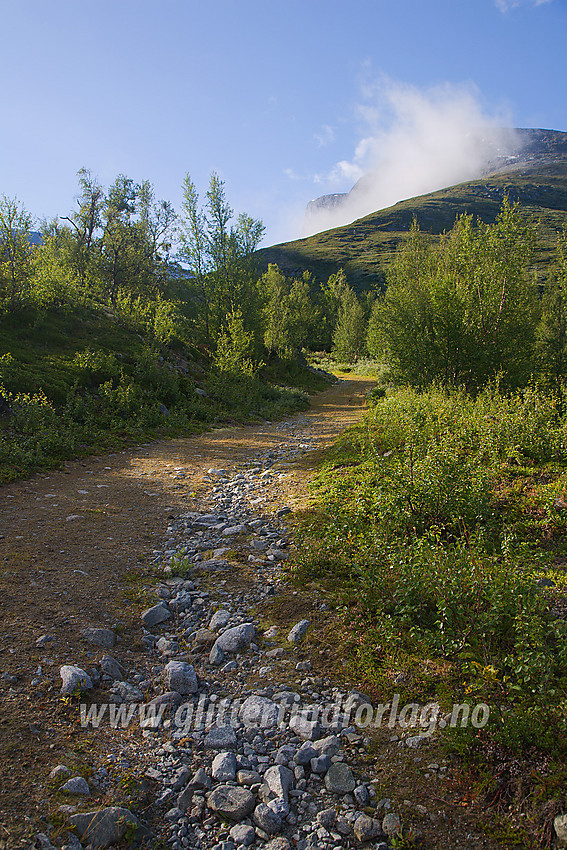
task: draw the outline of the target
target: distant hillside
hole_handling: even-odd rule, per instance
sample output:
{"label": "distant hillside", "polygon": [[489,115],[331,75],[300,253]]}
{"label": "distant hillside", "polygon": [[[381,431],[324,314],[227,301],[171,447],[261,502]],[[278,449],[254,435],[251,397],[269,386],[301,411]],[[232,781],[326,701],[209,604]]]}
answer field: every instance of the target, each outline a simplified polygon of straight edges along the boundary
{"label": "distant hillside", "polygon": [[[309,270],[320,280],[326,280],[330,274],[344,268],[350,283],[358,289],[373,287],[383,282],[385,271],[400,242],[406,237],[414,216],[424,231],[437,235],[451,228],[457,216],[463,212],[471,213],[489,223],[496,219],[504,195],[520,203],[526,215],[539,222],[542,244],[537,257],[538,266],[543,270],[552,255],[557,233],[567,226],[567,133],[552,130],[522,129],[517,131],[522,144],[514,155],[506,156],[493,164],[497,167],[481,178],[404,201],[343,226],[306,238],[262,249],[256,254],[260,270],[275,262],[289,276]],[[332,196],[334,205],[338,200],[338,196]]]}

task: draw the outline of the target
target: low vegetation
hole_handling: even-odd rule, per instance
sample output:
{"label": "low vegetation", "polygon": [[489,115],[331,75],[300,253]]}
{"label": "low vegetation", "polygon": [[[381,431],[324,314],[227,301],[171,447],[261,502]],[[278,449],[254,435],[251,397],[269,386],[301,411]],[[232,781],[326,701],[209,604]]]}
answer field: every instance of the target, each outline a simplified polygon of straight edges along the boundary
{"label": "low vegetation", "polygon": [[488,704],[491,718],[485,729],[451,729],[450,746],[465,755],[476,771],[479,794],[484,792],[488,803],[518,827],[521,846],[536,846],[564,804],[563,776],[567,742],[567,585],[565,532],[567,528],[567,419],[558,413],[559,397],[532,385],[510,396],[495,385],[489,385],[474,398],[462,391],[435,387],[419,392],[405,388],[371,401],[363,423],[347,432],[335,446],[316,481],[313,507],[304,515],[294,572],[297,581],[325,586],[334,597],[347,629],[351,671],[384,702],[398,692],[406,701],[439,701],[446,709],[459,702]]}

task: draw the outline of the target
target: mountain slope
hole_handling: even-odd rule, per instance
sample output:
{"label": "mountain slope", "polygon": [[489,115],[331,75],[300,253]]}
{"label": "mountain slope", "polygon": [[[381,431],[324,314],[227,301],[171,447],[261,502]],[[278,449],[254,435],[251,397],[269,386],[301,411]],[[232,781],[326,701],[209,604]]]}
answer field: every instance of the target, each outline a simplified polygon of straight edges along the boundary
{"label": "mountain slope", "polygon": [[294,275],[308,269],[320,280],[325,280],[332,273],[343,267],[351,284],[358,289],[373,287],[383,283],[386,268],[401,241],[405,239],[415,216],[422,230],[437,235],[451,228],[458,214],[471,213],[489,224],[495,220],[505,195],[518,202],[527,216],[539,222],[541,242],[537,257],[537,265],[543,271],[552,256],[557,233],[567,226],[567,134],[556,130],[517,130],[522,145],[515,154],[501,159],[489,174],[474,180],[404,201],[343,226],[306,238],[262,249],[257,252],[258,265],[262,270],[270,263],[277,263],[286,274]]}

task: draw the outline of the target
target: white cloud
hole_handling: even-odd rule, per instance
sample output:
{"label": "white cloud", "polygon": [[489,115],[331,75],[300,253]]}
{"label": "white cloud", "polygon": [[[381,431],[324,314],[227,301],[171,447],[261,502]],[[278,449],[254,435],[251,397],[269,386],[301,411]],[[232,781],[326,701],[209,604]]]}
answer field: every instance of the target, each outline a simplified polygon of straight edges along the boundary
{"label": "white cloud", "polygon": [[496,7],[503,13],[506,13],[517,7],[524,5],[535,7],[552,2],[554,0],[495,0]]}
{"label": "white cloud", "polygon": [[319,147],[324,147],[330,144],[335,141],[335,135],[334,131],[332,127],[328,125],[323,125],[320,132],[313,135]]}
{"label": "white cloud", "polygon": [[442,86],[424,91],[383,77],[379,82],[365,88],[366,100],[357,109],[361,133],[351,159],[341,159],[328,173],[315,175],[314,182],[328,193],[347,192],[355,185],[340,206],[311,210],[305,229],[309,234],[346,223],[402,200],[472,179],[480,175],[495,157],[513,150],[515,141],[512,131],[502,130],[511,123],[506,116],[486,116],[479,104],[477,91],[471,87]]}

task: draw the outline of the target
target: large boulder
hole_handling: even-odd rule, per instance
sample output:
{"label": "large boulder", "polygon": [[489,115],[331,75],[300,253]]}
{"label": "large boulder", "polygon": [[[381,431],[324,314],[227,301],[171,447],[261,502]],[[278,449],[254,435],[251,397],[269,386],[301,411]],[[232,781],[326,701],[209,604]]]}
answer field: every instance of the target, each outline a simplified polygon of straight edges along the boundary
{"label": "large boulder", "polygon": [[109,807],[104,809],[72,815],[69,819],[69,823],[74,827],[81,841],[85,846],[89,845],[94,850],[107,847],[116,843],[126,836],[140,840],[152,834],[141,824],[134,814],[127,809],[119,807]]}

